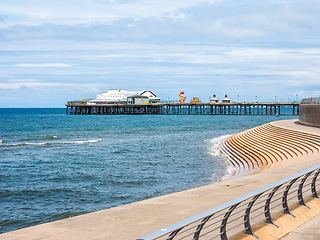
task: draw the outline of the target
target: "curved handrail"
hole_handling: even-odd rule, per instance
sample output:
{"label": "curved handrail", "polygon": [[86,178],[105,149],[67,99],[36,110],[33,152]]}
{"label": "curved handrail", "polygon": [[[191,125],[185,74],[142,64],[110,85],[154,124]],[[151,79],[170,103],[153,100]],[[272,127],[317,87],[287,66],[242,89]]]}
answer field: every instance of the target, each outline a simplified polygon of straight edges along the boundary
{"label": "curved handrail", "polygon": [[[291,205],[298,204],[305,205],[304,199],[311,196],[319,199],[316,187],[320,185],[318,177],[320,172],[320,164],[295,174],[291,176],[259,189],[206,211],[160,230],[138,239],[139,240],[172,239],[189,239],[185,236],[189,236],[194,240],[201,239],[201,236],[207,235],[205,238],[227,240],[229,234],[235,235],[244,232],[257,237],[252,229],[252,226],[265,221],[276,226],[272,219],[271,210],[275,210],[280,206],[281,210],[277,212],[283,211],[283,214],[291,214],[289,209]],[[262,216],[262,220],[251,224],[258,216]],[[262,213],[252,216],[250,216],[258,211]],[[277,195],[281,195],[276,199],[272,199]],[[296,201],[292,202],[295,197]]]}

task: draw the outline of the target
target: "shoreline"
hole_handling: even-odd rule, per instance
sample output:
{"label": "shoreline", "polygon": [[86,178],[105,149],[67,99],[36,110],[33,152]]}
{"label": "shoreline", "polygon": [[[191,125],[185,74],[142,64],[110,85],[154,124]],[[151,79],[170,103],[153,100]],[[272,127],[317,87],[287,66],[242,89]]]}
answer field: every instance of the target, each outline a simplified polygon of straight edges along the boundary
{"label": "shoreline", "polygon": [[[278,162],[273,166],[265,167],[257,174],[246,174],[240,177],[226,179],[220,182],[167,195],[104,210],[57,221],[1,234],[0,239],[6,240],[19,239],[33,240],[38,239],[44,239],[48,240],[55,239],[67,240],[78,239],[136,239],[143,236],[190,217],[243,195],[244,194],[265,186],[320,163],[320,159],[317,159],[320,147],[313,152],[307,148],[301,154],[297,153],[299,157],[291,158],[295,161],[286,161]],[[302,131],[306,134],[310,134],[320,138],[320,129],[316,129],[311,127],[293,125],[295,120],[284,120],[270,123],[272,127],[279,127],[288,131]],[[238,134],[246,133],[253,130],[251,129]],[[260,155],[267,159],[267,155]]]}

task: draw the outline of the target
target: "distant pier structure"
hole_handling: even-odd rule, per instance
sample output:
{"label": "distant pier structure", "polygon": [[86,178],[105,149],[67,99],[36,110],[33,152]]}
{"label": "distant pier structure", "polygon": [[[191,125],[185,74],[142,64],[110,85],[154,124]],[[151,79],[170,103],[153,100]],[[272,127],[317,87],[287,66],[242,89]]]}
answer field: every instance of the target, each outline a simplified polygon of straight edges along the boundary
{"label": "distant pier structure", "polygon": [[280,102],[260,103],[256,102],[248,103],[205,103],[157,103],[139,104],[117,103],[111,103],[90,105],[85,101],[71,101],[66,104],[66,113],[69,114],[108,115],[131,114],[150,114],[173,115],[280,115],[284,113],[283,108],[291,109],[289,112],[285,110],[285,114],[299,115],[299,102],[286,102],[288,103]]}

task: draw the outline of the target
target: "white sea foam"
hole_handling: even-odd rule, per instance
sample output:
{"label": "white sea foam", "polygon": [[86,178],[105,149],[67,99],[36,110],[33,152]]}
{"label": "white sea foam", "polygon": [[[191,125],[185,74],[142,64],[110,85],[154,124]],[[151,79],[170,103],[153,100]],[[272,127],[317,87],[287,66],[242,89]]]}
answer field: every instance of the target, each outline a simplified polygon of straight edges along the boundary
{"label": "white sea foam", "polygon": [[[211,142],[210,143],[210,152],[212,156],[227,158],[229,157],[221,153],[221,145],[223,141],[231,135],[225,135],[223,136],[217,137],[207,141]],[[229,161],[224,161],[226,165],[225,173],[223,177],[222,176],[222,180],[229,178],[229,177],[234,175],[236,171],[236,168],[226,163]]]}
{"label": "white sea foam", "polygon": [[237,170],[234,166],[228,165],[226,169],[226,173],[225,176],[224,175],[222,179],[224,180],[229,178],[230,177],[235,175],[236,174],[236,170]]}
{"label": "white sea foam", "polygon": [[91,143],[95,143],[101,141],[101,139],[93,139],[95,140],[91,140],[75,141],[57,142],[28,142],[14,143],[6,145],[4,145],[2,144],[2,140],[0,140],[0,145],[3,147],[12,147],[32,145],[37,146],[51,145],[56,144],[80,144]]}
{"label": "white sea foam", "polygon": [[227,173],[232,176],[236,173],[236,168],[234,166],[228,165],[226,171],[227,169]]}
{"label": "white sea foam", "polygon": [[219,136],[221,137],[214,138],[210,140],[211,146],[211,154],[214,156],[221,156],[220,147],[221,142],[226,138],[230,136],[231,135],[226,135],[222,136]]}
{"label": "white sea foam", "polygon": [[95,143],[101,141],[101,139],[97,139],[95,140],[78,141],[76,141],[74,142],[78,144],[91,143]]}
{"label": "white sea foam", "polygon": [[30,142],[32,143],[28,142],[22,142],[24,143],[11,144],[7,146],[19,146],[30,145],[34,145],[38,146],[50,144],[46,142]]}
{"label": "white sea foam", "polygon": [[38,143],[22,143],[22,145],[38,145],[38,146],[50,144],[47,142],[40,142]]}
{"label": "white sea foam", "polygon": [[36,145],[40,146],[41,145],[46,145],[50,143],[44,142],[35,143],[23,142],[22,143],[18,143],[6,144],[7,145],[0,144],[1,145],[4,147],[14,147],[21,146],[32,145]]}
{"label": "white sea foam", "polygon": [[89,140],[75,141],[71,141],[61,142],[64,144],[78,144],[91,143],[95,143],[101,141],[101,139],[97,139],[95,140]]}

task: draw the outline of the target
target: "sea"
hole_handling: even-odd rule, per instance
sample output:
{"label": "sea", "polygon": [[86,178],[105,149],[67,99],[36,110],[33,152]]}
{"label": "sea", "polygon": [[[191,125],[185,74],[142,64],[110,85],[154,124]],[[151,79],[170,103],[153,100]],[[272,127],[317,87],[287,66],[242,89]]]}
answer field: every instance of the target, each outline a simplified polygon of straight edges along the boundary
{"label": "sea", "polygon": [[133,115],[67,115],[65,108],[12,108],[1,108],[0,113],[0,233],[6,232],[118,206],[218,182],[228,177],[229,169],[225,157],[219,154],[219,142],[227,136],[273,121],[299,118],[290,114],[292,109],[281,109],[282,115]]}

